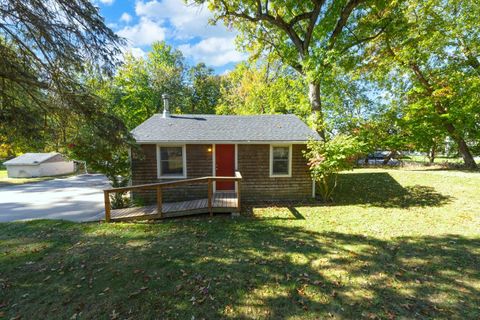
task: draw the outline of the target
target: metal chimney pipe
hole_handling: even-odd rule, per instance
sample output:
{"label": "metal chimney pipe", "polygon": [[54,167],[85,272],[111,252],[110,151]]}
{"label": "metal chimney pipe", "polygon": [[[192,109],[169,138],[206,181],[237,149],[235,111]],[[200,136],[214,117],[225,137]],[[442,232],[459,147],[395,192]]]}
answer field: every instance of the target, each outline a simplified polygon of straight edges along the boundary
{"label": "metal chimney pipe", "polygon": [[161,95],[164,103],[163,118],[165,118],[170,117],[169,104],[169,95],[165,93]]}

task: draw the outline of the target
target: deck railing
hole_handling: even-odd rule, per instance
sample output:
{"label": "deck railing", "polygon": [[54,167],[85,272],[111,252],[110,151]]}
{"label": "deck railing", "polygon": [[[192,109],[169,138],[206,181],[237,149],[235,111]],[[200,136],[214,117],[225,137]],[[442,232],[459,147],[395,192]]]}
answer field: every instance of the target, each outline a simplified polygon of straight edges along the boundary
{"label": "deck railing", "polygon": [[239,212],[241,208],[240,195],[240,183],[242,179],[240,172],[236,171],[234,176],[231,177],[227,176],[211,176],[196,178],[179,180],[164,182],[131,186],[105,189],[104,191],[105,213],[105,221],[110,223],[111,215],[111,209],[110,194],[114,193],[123,192],[121,193],[138,190],[156,190],[157,208],[157,212],[160,218],[162,217],[162,207],[163,203],[162,190],[165,188],[169,188],[177,186],[205,183],[208,183],[208,211],[210,215],[213,215],[212,205],[213,193],[213,183],[217,181],[234,181],[236,186],[237,204],[237,209]]}

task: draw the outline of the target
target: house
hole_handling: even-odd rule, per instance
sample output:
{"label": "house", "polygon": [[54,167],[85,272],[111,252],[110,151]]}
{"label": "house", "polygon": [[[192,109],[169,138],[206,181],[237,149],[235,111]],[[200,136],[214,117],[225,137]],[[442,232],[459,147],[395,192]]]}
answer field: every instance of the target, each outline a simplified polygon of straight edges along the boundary
{"label": "house", "polygon": [[24,178],[48,176],[67,174],[74,172],[74,162],[67,159],[62,155],[53,151],[52,153],[26,153],[3,163],[7,169],[8,178]]}
{"label": "house", "polygon": [[[141,185],[175,180],[197,178],[209,176],[234,176],[237,170],[242,176],[241,190],[242,201],[249,202],[303,200],[314,196],[315,188],[303,152],[309,139],[319,139],[318,134],[311,129],[295,115],[250,115],[246,116],[232,115],[169,115],[167,102],[163,114],[156,114],[131,131],[141,150],[131,153],[132,172],[132,185]],[[204,185],[184,185],[166,190],[163,194],[163,201],[182,201],[205,197],[208,188]],[[238,185],[230,181],[216,181],[213,186],[213,192],[234,192]],[[155,196],[153,191],[136,192],[135,197],[139,197],[148,202],[153,202]]]}

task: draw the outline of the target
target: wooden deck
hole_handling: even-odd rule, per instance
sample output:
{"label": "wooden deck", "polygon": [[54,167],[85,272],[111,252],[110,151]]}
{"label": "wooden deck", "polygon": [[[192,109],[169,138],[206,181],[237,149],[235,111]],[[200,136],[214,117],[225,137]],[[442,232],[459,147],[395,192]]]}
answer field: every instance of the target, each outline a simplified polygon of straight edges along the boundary
{"label": "wooden deck", "polygon": [[[164,202],[162,205],[162,210],[161,215],[158,211],[158,206],[156,205],[141,207],[136,207],[120,209],[111,209],[110,221],[148,220],[153,219],[166,218],[190,215],[204,213],[209,213],[208,198],[169,203]],[[237,212],[239,209],[239,201],[238,194],[234,192],[214,192],[212,200],[212,212]]]}

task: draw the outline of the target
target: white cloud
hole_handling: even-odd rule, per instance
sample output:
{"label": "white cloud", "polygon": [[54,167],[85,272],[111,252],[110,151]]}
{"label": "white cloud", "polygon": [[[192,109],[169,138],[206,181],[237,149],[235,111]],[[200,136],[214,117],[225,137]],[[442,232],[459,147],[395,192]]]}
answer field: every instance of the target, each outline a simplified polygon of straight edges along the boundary
{"label": "white cloud", "polygon": [[226,28],[223,24],[211,25],[208,20],[214,17],[205,5],[188,5],[179,0],[166,0],[160,1],[156,0],[152,0],[147,2],[140,1],[136,2],[135,11],[138,16],[144,16],[157,21],[163,21],[168,20],[174,28],[174,37],[178,39],[186,39],[196,37],[212,37],[227,36],[231,37],[232,32]]}
{"label": "white cloud", "polygon": [[126,12],[125,12],[121,15],[120,20],[121,21],[127,23],[128,23],[132,20],[132,16]]}
{"label": "white cloud", "polygon": [[148,54],[142,49],[137,47],[133,47],[131,48],[130,48],[128,52],[129,52],[136,58],[143,58]]}
{"label": "white cloud", "polygon": [[223,76],[225,76],[229,74],[232,70],[229,69],[225,69],[221,74]]}
{"label": "white cloud", "polygon": [[[229,63],[245,60],[246,56],[237,50],[234,43],[236,33],[228,29],[221,22],[214,26],[208,24],[213,15],[206,6],[187,5],[181,0],[137,0],[135,7],[135,13],[139,19],[138,24],[126,26],[116,33],[128,39],[133,47],[149,46],[152,42],[168,39],[174,40],[180,50],[195,63],[204,62],[208,65],[219,67]],[[119,20],[129,23],[133,18],[125,12]]]}
{"label": "white cloud", "polygon": [[162,27],[158,24],[146,17],[141,17],[139,23],[135,25],[131,26],[127,26],[117,32],[118,35],[125,38],[129,41],[131,45],[136,46],[150,45],[153,42],[157,41],[161,41],[165,39],[165,35],[166,29]]}
{"label": "white cloud", "polygon": [[110,5],[114,3],[115,0],[99,0],[99,2],[106,5]]}
{"label": "white cloud", "polygon": [[180,45],[179,48],[185,55],[191,57],[197,61],[202,61],[209,65],[218,67],[233,62],[239,62],[246,59],[245,55],[237,51],[234,44],[234,39],[232,38],[211,37],[203,40],[193,45],[190,44]]}
{"label": "white cloud", "polygon": [[145,52],[142,48],[134,47],[130,47],[125,47],[121,48],[121,54],[118,58],[122,61],[124,61],[124,60],[127,55],[131,55],[135,58],[144,58],[147,56],[147,52]]}

